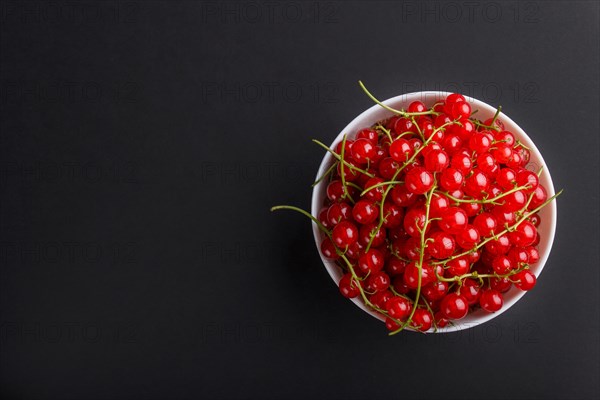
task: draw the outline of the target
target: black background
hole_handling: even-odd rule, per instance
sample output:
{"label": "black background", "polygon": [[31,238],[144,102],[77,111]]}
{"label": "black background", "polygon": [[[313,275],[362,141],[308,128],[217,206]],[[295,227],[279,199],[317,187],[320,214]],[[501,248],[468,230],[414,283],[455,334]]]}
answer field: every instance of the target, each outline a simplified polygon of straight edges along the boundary
{"label": "black background", "polygon": [[[318,2],[102,1],[78,3],[63,1],[1,2],[1,158],[0,393],[3,398],[374,398],[596,398],[599,394],[598,196],[599,6],[593,1],[483,2]],[[360,78],[381,98],[424,89],[459,91],[503,108],[537,143],[551,169],[555,186],[566,190],[558,202],[559,218],[554,249],[536,288],[509,311],[483,326],[450,335],[403,334],[389,339],[383,326],[341,297],[319,260],[308,221],[298,214],[269,212],[270,206],[283,203],[309,208],[310,187],[323,152],[309,141],[315,136],[328,144],[351,119],[372,104],[356,86]]]}

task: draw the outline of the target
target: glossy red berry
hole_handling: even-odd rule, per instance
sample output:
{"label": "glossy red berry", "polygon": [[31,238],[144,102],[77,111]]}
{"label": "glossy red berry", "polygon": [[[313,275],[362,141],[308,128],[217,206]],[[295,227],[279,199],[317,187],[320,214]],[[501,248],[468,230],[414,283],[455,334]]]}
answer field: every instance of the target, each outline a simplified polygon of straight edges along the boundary
{"label": "glossy red berry", "polygon": [[429,239],[426,245],[426,252],[434,258],[439,259],[445,259],[450,257],[454,253],[456,245],[455,242],[454,237],[448,233],[441,231],[439,231],[432,234]]}
{"label": "glossy red berry", "polygon": [[454,293],[450,293],[441,300],[440,309],[444,316],[452,320],[458,320],[463,318],[467,315],[469,308],[468,304],[467,299],[459,294]]}
{"label": "glossy red berry", "polygon": [[405,320],[409,315],[412,309],[412,305],[410,301],[405,298],[400,296],[396,296],[388,300],[386,304],[386,309],[391,317],[398,320]]}
{"label": "glossy red berry", "polygon": [[412,319],[410,326],[420,331],[425,332],[429,330],[432,326],[433,322],[433,317],[427,309],[419,308],[415,310]]}
{"label": "glossy red berry", "polygon": [[360,256],[357,265],[359,270],[363,276],[381,271],[383,268],[385,261],[383,254],[379,250],[371,248],[369,251]]}
{"label": "glossy red berry", "polygon": [[535,286],[536,282],[536,277],[531,271],[527,270],[523,270],[512,276],[511,279],[516,287],[524,291],[529,291]]}
{"label": "glossy red berry", "polygon": [[491,289],[487,289],[482,291],[479,301],[481,308],[488,312],[494,312],[498,311],[502,308],[503,302],[503,297],[501,293],[495,290]]}
{"label": "glossy red berry", "polygon": [[332,239],[335,245],[340,249],[344,249],[358,240],[359,233],[357,227],[352,223],[348,221],[342,221],[333,228],[332,235]]}
{"label": "glossy red berry", "polygon": [[370,274],[366,281],[368,290],[375,292],[377,292],[385,290],[389,287],[390,283],[390,278],[384,271],[381,271]]}
{"label": "glossy red berry", "polygon": [[456,233],[455,237],[457,245],[461,248],[465,250],[469,250],[475,247],[475,246],[480,240],[480,235],[478,229],[472,225],[468,225],[463,229]]}
{"label": "glossy red berry", "polygon": [[447,168],[450,163],[450,159],[448,155],[445,151],[441,150],[435,150],[428,152],[425,156],[424,160],[426,169],[431,172],[440,172]]}
{"label": "glossy red berry", "polygon": [[353,144],[351,150],[351,156],[353,160],[360,164],[365,164],[374,159],[377,153],[375,145],[368,139],[362,138],[356,140]]}
{"label": "glossy red berry", "polygon": [[438,223],[441,229],[451,234],[456,234],[463,230],[467,226],[468,218],[464,210],[458,207],[450,207],[441,214],[441,219]]}
{"label": "glossy red berry", "polygon": [[405,162],[411,157],[414,152],[414,149],[406,139],[402,138],[398,138],[392,142],[389,149],[389,153],[391,158],[398,162]]}
{"label": "glossy red berry", "polygon": [[373,222],[378,218],[379,214],[379,208],[373,201],[369,200],[360,200],[353,206],[352,213],[354,220],[360,224],[367,224]]}
{"label": "glossy red berry", "polygon": [[430,190],[434,183],[434,179],[432,173],[421,167],[416,167],[411,170],[406,174],[405,179],[406,188],[411,192],[417,194],[423,194]]}
{"label": "glossy red berry", "polygon": [[333,260],[339,259],[339,255],[337,253],[335,246],[331,240],[332,239],[326,238],[321,242],[320,250],[321,248],[321,253],[327,258]]}
{"label": "glossy red berry", "polygon": [[360,290],[357,282],[355,281],[350,273],[344,274],[339,282],[339,289],[342,295],[347,298],[352,298],[356,297],[360,294]]}

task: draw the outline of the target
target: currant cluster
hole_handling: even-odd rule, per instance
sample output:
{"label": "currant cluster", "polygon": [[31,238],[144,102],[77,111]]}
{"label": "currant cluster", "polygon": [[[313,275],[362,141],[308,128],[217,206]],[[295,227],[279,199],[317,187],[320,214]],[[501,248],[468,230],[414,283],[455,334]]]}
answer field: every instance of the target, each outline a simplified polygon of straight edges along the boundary
{"label": "currant cluster", "polygon": [[[361,297],[368,307],[385,316],[387,329],[393,334],[407,327],[424,332],[464,318],[470,311],[480,308],[488,312],[496,312],[503,307],[503,294],[513,286],[525,291],[535,287],[536,277],[529,268],[541,258],[536,247],[540,239],[537,229],[541,222],[538,211],[552,200],[539,182],[538,173],[528,169],[530,151],[498,120],[499,110],[493,118],[483,121],[475,119],[469,103],[459,94],[451,94],[430,108],[420,101],[411,102],[407,110],[395,110],[380,103],[363,88],[372,99],[395,113],[393,117],[360,130],[352,137],[346,137],[333,149],[314,141],[333,155],[335,162],[317,182],[328,179],[325,203],[316,218],[308,214],[325,234],[320,250],[324,256],[337,262],[344,272],[339,284],[340,293],[347,298]],[[289,205],[274,208],[287,208],[305,212]]]}

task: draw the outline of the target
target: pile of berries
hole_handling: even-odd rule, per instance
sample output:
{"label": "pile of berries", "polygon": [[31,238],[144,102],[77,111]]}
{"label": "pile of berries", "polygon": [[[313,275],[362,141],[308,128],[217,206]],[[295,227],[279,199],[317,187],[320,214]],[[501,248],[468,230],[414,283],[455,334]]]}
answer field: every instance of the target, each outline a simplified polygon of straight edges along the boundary
{"label": "pile of berries", "polygon": [[[324,256],[337,262],[344,272],[338,288],[346,298],[360,297],[367,306],[385,317],[387,329],[393,334],[407,328],[423,331],[445,326],[463,318],[470,312],[480,308],[492,314],[503,307],[503,294],[513,286],[525,291],[533,289],[537,277],[528,269],[541,258],[537,248],[540,239],[537,229],[541,222],[538,211],[552,200],[538,180],[539,171],[528,170],[530,152],[498,119],[499,111],[490,120],[480,121],[474,118],[469,102],[460,94],[451,94],[430,108],[420,101],[411,102],[407,110],[394,110],[394,116],[357,132],[354,137],[344,137],[334,150],[315,140],[334,156],[335,161],[317,183],[327,178],[327,197],[318,216],[310,216],[324,233],[321,250]],[[302,211],[294,207],[281,206],[273,208],[289,208]]]}

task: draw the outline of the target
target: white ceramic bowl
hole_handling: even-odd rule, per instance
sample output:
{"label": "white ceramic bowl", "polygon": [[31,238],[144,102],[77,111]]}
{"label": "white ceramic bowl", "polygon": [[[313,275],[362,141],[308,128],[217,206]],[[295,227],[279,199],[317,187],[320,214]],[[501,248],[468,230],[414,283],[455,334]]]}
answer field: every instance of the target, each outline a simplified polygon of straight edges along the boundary
{"label": "white ceramic bowl", "polygon": [[[554,240],[556,224],[556,202],[553,201],[539,212],[542,221],[538,231],[540,235],[540,243],[538,248],[540,255],[539,262],[531,266],[531,270],[538,278],[547,260]],[[541,154],[533,142],[517,124],[501,112],[498,118],[504,123],[506,130],[510,131],[525,145],[531,150],[530,164],[536,171],[543,166],[543,171],[540,177],[540,183],[546,188],[548,197],[554,196],[555,191],[549,170]],[[452,325],[437,330],[438,333],[457,331],[473,327],[493,319],[513,306],[526,293],[514,286],[504,294],[504,304],[501,310],[495,313],[488,313],[480,309],[467,315],[464,319],[457,321]],[[329,148],[334,148],[346,134],[348,138],[353,138],[360,129],[372,126],[376,122],[391,117],[393,113],[376,104],[359,115],[343,129]],[[450,93],[437,91],[425,91],[401,95],[387,100],[382,103],[396,109],[406,109],[411,102],[418,100],[423,102],[427,107],[431,107],[436,101],[444,99]],[[337,285],[342,276],[342,270],[336,263],[325,258],[320,250],[320,244],[324,236],[313,223],[313,231],[318,251],[325,266],[331,277]],[[312,215],[317,216],[324,203],[326,196],[327,179],[323,181],[314,188],[312,198]],[[466,96],[466,100],[470,103],[472,110],[478,110],[477,119],[484,120],[493,117],[496,112],[495,108],[479,100]],[[358,307],[379,320],[384,321],[383,317],[366,306],[359,297],[351,299]],[[317,178],[321,176],[331,165],[334,160],[331,154],[327,153],[323,159],[318,171]]]}

